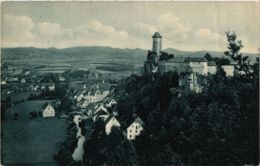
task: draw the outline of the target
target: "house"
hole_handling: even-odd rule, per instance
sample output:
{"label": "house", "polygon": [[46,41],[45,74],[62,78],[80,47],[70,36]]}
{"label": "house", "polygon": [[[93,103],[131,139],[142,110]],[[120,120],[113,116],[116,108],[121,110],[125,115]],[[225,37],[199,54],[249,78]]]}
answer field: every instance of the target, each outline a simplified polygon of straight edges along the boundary
{"label": "house", "polygon": [[66,79],[64,77],[60,76],[59,79],[59,81],[64,82]]}
{"label": "house", "polygon": [[10,80],[13,80],[10,82],[18,82],[19,80],[19,78],[18,77],[14,77]]}
{"label": "house", "polygon": [[49,91],[55,91],[55,84],[53,83],[48,85]]}
{"label": "house", "polygon": [[29,75],[30,73],[30,71],[25,71],[24,75]]}
{"label": "house", "polygon": [[110,134],[113,127],[120,127],[121,126],[118,120],[113,116],[109,116],[105,121],[105,131],[108,136]]}
{"label": "house", "polygon": [[133,140],[138,136],[139,136],[144,129],[143,126],[144,128],[144,123],[138,116],[127,128],[127,139],[129,140]]}
{"label": "house", "polygon": [[26,83],[26,79],[25,78],[21,78],[21,83]]}
{"label": "house", "polygon": [[[86,108],[89,104],[99,102],[106,98],[110,93],[110,86],[105,83],[101,83],[103,84],[96,84],[92,86],[87,90],[84,90],[82,94],[80,96],[79,94],[74,97],[75,99],[76,97],[78,102],[82,101],[83,98],[85,100],[83,101],[81,106],[82,108]],[[87,95],[85,94],[86,92],[87,94]]]}
{"label": "house", "polygon": [[217,70],[217,66],[215,62],[216,61],[208,61],[208,73],[211,74],[216,74]]}
{"label": "house", "polygon": [[55,91],[55,84],[53,83],[41,83],[40,86],[41,91],[42,90],[46,90],[47,87],[49,91]]}
{"label": "house", "polygon": [[53,107],[50,103],[46,102],[43,106],[42,109],[41,114],[42,112],[42,115],[44,118],[49,117],[55,117],[55,112],[54,105]]}
{"label": "house", "polygon": [[2,82],[1,80],[1,85],[6,85],[7,83],[4,79]]}
{"label": "house", "polygon": [[93,115],[92,119],[95,123],[98,119],[104,120],[104,121],[109,117],[109,113],[107,109],[105,108],[103,104],[101,104],[93,113]]}

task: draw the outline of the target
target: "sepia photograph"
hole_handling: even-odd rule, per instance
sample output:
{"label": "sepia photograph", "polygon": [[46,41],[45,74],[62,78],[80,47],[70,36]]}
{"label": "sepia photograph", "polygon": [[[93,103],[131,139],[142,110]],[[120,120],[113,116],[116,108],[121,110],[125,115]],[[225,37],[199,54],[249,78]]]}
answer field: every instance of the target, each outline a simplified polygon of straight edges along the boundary
{"label": "sepia photograph", "polygon": [[251,1],[1,1],[1,90],[1,128],[0,165],[7,166],[210,166],[251,166],[259,165],[259,69],[260,47],[260,0]]}

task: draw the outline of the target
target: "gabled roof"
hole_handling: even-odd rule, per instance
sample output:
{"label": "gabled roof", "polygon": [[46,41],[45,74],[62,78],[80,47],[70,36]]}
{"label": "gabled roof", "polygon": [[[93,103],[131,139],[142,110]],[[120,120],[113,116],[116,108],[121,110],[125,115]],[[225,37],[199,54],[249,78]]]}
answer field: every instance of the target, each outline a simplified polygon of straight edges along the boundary
{"label": "gabled roof", "polygon": [[54,105],[51,103],[49,102],[47,102],[42,105],[42,110],[44,110],[48,107],[47,106],[51,105],[50,106],[54,108]]}
{"label": "gabled roof", "polygon": [[115,116],[114,115],[111,115],[104,121],[106,125],[112,118],[115,118],[118,123],[119,123],[119,122]]}
{"label": "gabled roof", "polygon": [[138,123],[142,126],[144,126],[145,123],[138,117],[131,123],[129,123],[131,124],[126,127],[129,128],[132,124],[136,122],[137,123]]}
{"label": "gabled roof", "polygon": [[216,65],[215,61],[208,61],[208,66],[216,66]]}
{"label": "gabled roof", "polygon": [[158,32],[154,32],[156,33],[151,37],[154,38],[162,38],[162,37]]}
{"label": "gabled roof", "polygon": [[206,58],[202,57],[187,57],[186,59],[185,57],[185,62],[207,62]]}
{"label": "gabled roof", "polygon": [[109,114],[107,110],[103,105],[102,103],[95,111],[94,114],[96,114],[102,110],[108,114]]}
{"label": "gabled roof", "polygon": [[135,120],[135,122],[136,122],[140,124],[143,126],[145,124],[138,116]]}

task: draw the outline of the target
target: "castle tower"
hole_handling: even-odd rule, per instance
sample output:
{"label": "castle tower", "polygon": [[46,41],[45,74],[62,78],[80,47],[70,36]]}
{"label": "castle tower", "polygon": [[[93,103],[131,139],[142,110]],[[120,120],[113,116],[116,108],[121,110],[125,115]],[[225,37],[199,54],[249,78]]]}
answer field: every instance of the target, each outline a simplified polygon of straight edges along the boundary
{"label": "castle tower", "polygon": [[162,47],[162,37],[158,32],[154,32],[156,33],[152,36],[153,40],[153,44],[152,51],[156,53],[158,58],[160,56],[160,52]]}

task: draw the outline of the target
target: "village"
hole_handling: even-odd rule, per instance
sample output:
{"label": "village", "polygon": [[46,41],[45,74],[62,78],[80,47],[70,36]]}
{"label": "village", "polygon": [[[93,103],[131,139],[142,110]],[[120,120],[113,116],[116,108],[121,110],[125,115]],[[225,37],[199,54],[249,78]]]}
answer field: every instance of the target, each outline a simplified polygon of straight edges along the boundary
{"label": "village", "polygon": [[[81,134],[79,126],[79,122],[84,119],[90,121],[90,126],[101,119],[105,124],[105,132],[109,134],[112,128],[121,126],[117,118],[118,113],[116,112],[117,98],[114,94],[114,89],[117,85],[117,81],[112,79],[106,74],[102,74],[95,71],[84,71],[80,70],[68,71],[61,73],[39,73],[32,69],[22,69],[9,64],[2,65],[1,82],[1,107],[2,129],[1,133],[3,140],[3,155],[2,157],[5,164],[18,164],[29,160],[27,156],[34,155],[33,159],[30,159],[31,163],[41,163],[50,164],[54,163],[53,156],[57,151],[57,144],[65,140],[67,127],[70,123],[75,123],[78,128],[79,145],[83,146],[82,138],[85,138]],[[144,125],[141,119],[137,117],[127,128],[124,132],[128,139],[132,140],[142,132]],[[82,152],[78,146],[73,154],[75,161],[82,159]],[[70,117],[74,117],[74,121],[69,121]],[[31,148],[24,148],[29,146]]]}

